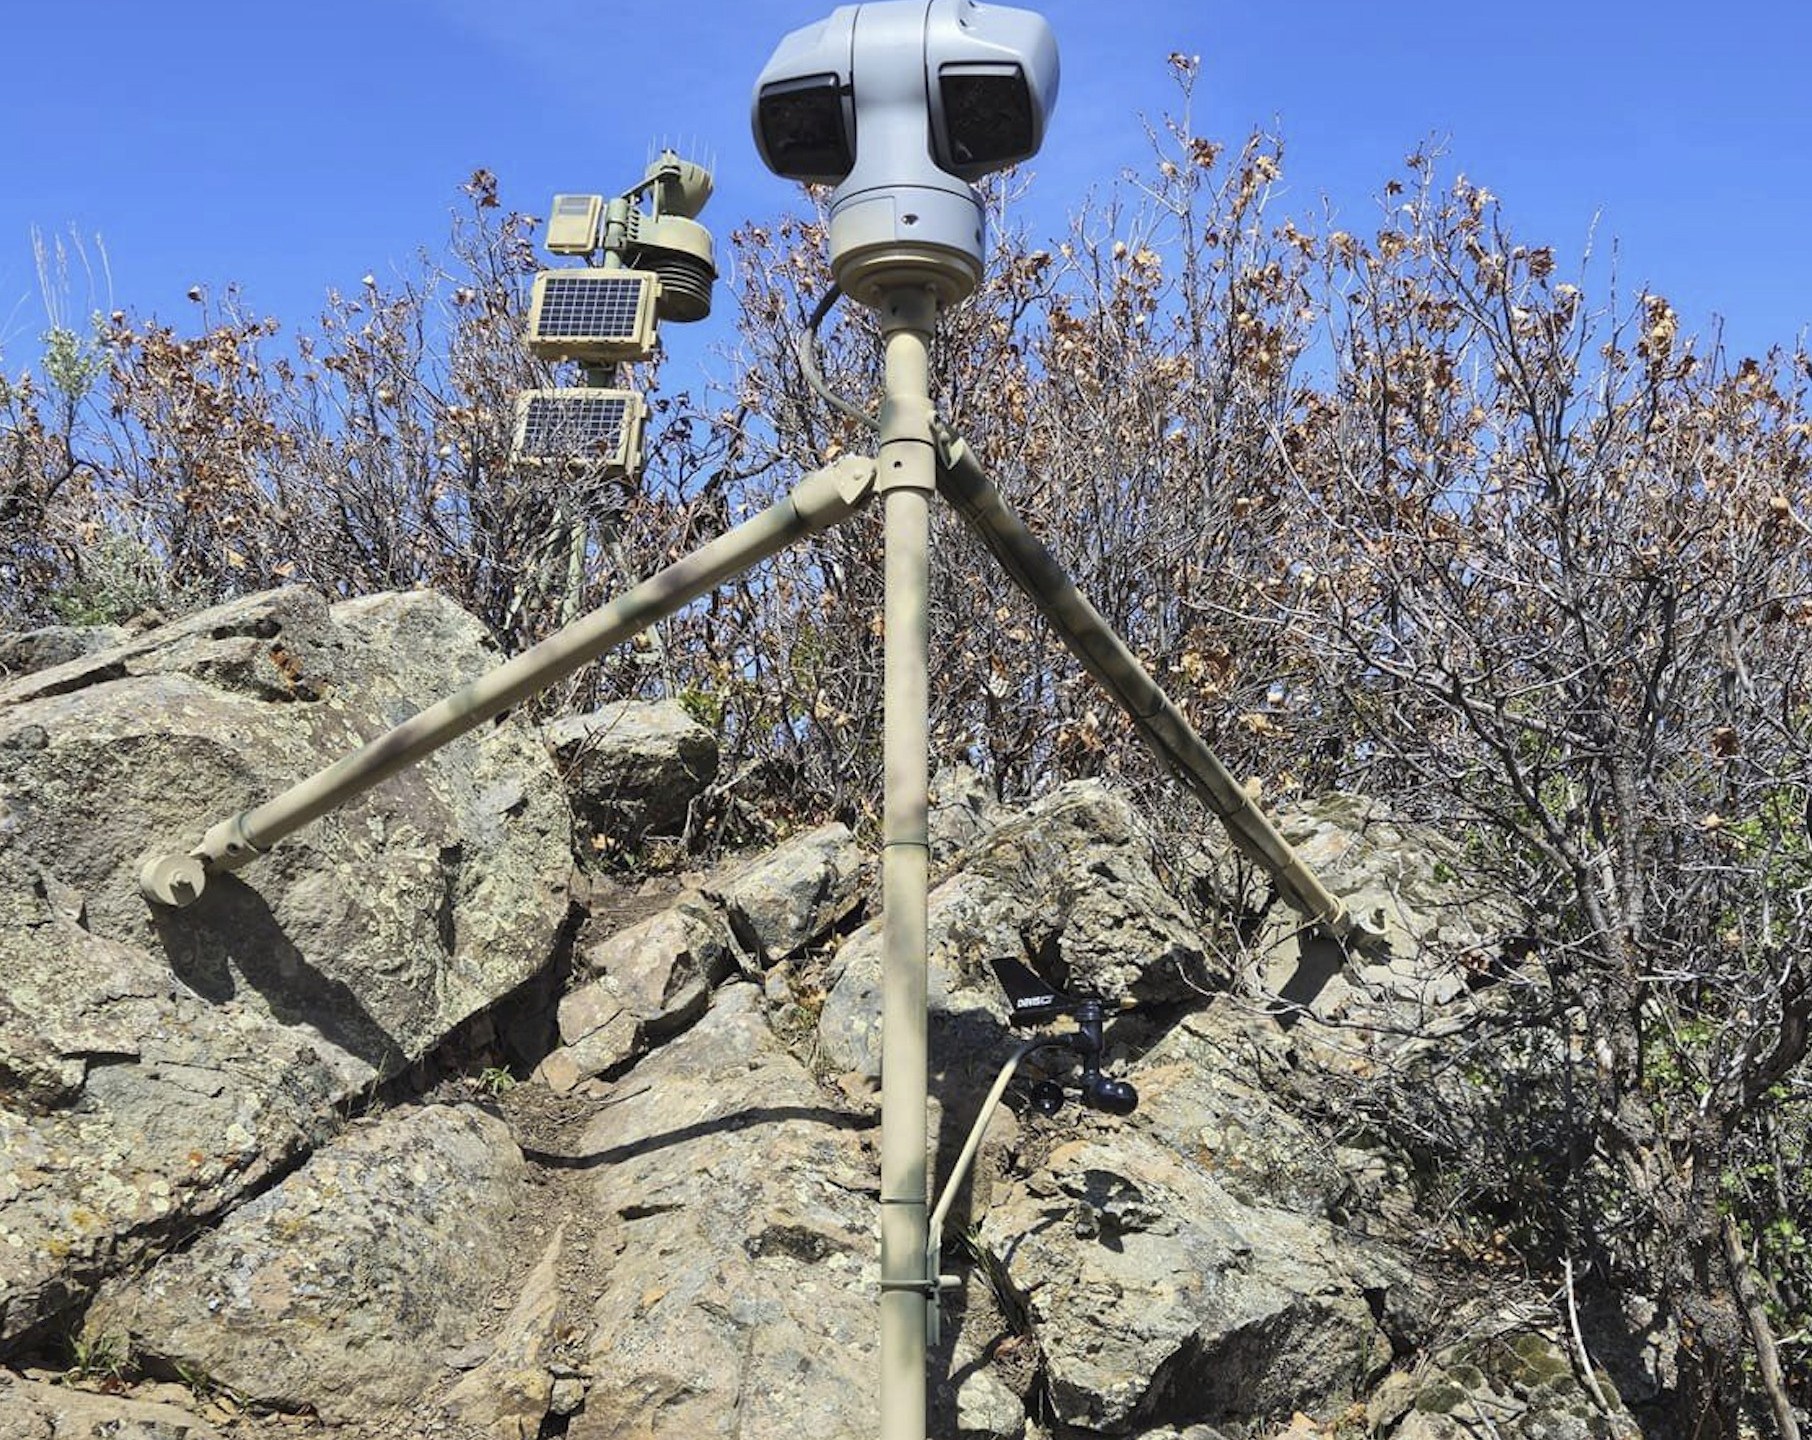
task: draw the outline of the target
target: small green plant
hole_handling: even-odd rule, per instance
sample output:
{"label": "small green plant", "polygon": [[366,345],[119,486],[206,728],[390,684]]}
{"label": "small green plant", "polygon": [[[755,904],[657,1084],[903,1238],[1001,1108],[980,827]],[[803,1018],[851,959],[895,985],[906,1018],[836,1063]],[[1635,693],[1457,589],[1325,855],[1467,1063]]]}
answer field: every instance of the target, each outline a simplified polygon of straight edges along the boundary
{"label": "small green plant", "polygon": [[480,1071],[475,1081],[476,1088],[487,1095],[498,1097],[512,1090],[518,1082],[506,1067],[498,1066],[487,1066]]}
{"label": "small green plant", "polygon": [[211,1402],[232,1411],[245,1411],[251,1408],[252,1402],[246,1394],[215,1378],[204,1369],[176,1361],[171,1367],[176,1381],[187,1389],[197,1402]]}
{"label": "small green plant", "polygon": [[69,1362],[63,1377],[65,1381],[75,1383],[101,1383],[122,1381],[130,1368],[130,1348],[125,1337],[115,1332],[79,1333],[71,1336],[68,1342]]}
{"label": "small green plant", "polygon": [[162,562],[144,545],[126,535],[104,532],[84,551],[79,571],[48,598],[49,607],[62,623],[81,627],[123,623],[147,611],[158,611],[167,615],[197,608],[208,598],[199,592],[188,593],[172,585]]}
{"label": "small green plant", "polygon": [[104,354],[92,338],[83,336],[68,327],[59,325],[48,330],[41,336],[44,347],[42,362],[43,370],[53,387],[73,404],[80,404],[106,372],[107,364]]}
{"label": "small green plant", "polygon": [[691,718],[707,728],[717,732],[722,728],[726,703],[720,693],[692,687],[680,689],[675,697],[678,704]]}

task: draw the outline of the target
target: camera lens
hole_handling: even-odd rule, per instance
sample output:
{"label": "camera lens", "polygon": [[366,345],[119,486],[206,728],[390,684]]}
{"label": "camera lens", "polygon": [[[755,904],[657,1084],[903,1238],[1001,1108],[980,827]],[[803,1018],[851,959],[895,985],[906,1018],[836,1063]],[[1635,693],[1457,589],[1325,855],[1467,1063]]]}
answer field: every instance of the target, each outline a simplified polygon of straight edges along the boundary
{"label": "camera lens", "polygon": [[853,169],[854,157],[845,112],[845,95],[836,75],[828,74],[770,84],[762,89],[757,100],[757,137],[769,167],[786,178],[818,183],[837,183]]}

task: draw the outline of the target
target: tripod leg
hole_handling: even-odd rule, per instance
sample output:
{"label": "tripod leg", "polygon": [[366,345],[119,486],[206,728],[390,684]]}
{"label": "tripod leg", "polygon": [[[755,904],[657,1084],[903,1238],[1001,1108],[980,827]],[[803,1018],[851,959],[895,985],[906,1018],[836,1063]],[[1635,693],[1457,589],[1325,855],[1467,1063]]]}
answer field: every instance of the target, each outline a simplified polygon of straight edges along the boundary
{"label": "tripod leg", "polygon": [[207,874],[238,869],[301,826],[417,762],[445,744],[567,676],[724,581],[801,538],[829,527],[860,509],[872,495],[875,462],[851,456],[805,478],[785,499],[717,538],[481,678],[268,801],[214,825],[189,854],[151,857],[140,870],[141,889],[151,903],[183,907],[199,897]]}
{"label": "tripod leg", "polygon": [[1010,509],[967,445],[954,439],[945,447],[938,474],[939,488],[1095,680],[1125,710],[1146,745],[1186,783],[1227,828],[1239,850],[1265,870],[1286,902],[1321,930],[1342,941],[1361,928],[1360,922],[1301,860],[1107,622],[1077,588],[1059,562]]}

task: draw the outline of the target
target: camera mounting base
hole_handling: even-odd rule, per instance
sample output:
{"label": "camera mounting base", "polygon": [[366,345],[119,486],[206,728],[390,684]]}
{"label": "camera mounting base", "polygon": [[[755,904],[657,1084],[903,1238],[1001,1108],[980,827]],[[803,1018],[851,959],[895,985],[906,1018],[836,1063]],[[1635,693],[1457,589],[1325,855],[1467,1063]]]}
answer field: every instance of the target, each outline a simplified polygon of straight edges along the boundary
{"label": "camera mounting base", "polygon": [[829,242],[834,278],[848,296],[871,309],[882,309],[888,292],[906,288],[931,288],[941,309],[950,309],[973,293],[983,277],[984,212],[966,185],[963,194],[923,186],[874,191],[833,208]]}

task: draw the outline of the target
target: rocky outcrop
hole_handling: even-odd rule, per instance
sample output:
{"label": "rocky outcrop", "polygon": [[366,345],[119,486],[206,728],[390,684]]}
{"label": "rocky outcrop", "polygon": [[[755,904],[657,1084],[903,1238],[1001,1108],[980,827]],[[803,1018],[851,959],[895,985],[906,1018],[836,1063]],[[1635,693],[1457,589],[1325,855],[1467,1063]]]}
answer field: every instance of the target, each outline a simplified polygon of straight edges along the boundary
{"label": "rocky outcrop", "polygon": [[587,714],[562,718],[543,726],[543,734],[560,767],[578,822],[588,837],[611,848],[632,846],[647,834],[672,834],[683,828],[690,804],[716,776],[718,760],[717,738],[676,702],[624,701]]}
{"label": "rocky outcrop", "polygon": [[1042,1123],[1050,1147],[1039,1165],[1005,1179],[980,1221],[980,1238],[1017,1294],[1042,1348],[1048,1397],[1063,1422],[1103,1434],[1135,1434],[1155,1425],[1229,1424],[1257,1415],[1339,1412],[1430,1333],[1429,1297],[1399,1253],[1356,1232],[1347,1222],[1348,1159],[1285,1108],[1263,1082],[1267,1068],[1285,1062],[1268,1021],[1229,997],[1187,1017],[1125,1066],[1142,1097],[1137,1113],[1120,1122],[1082,1116]]}
{"label": "rocky outcrop", "polygon": [[[557,1390],[561,1383],[552,1372],[561,1314],[560,1278],[566,1257],[564,1225],[555,1231],[516,1300],[502,1330],[483,1360],[456,1383],[445,1399],[445,1409],[466,1428],[491,1440],[536,1440],[546,1417],[555,1410]],[[560,1410],[568,1414],[576,1405]]]}
{"label": "rocky outcrop", "polygon": [[1335,792],[1285,811],[1277,817],[1279,830],[1300,856],[1379,938],[1360,953],[1348,955],[1302,934],[1293,916],[1275,913],[1256,945],[1255,983],[1291,1011],[1321,1019],[1385,1020],[1414,1018],[1420,1025],[1468,996],[1469,989],[1500,971],[1504,942],[1527,924],[1515,903],[1495,889],[1476,883],[1460,845],[1362,796]]}
{"label": "rocky outcrop", "polygon": [[445,1353],[473,1340],[512,1256],[499,1242],[523,1180],[523,1159],[502,1122],[469,1107],[431,1106],[398,1111],[352,1129],[315,1153],[297,1172],[239,1209],[190,1248],[164,1258],[146,1274],[110,1284],[87,1313],[89,1343],[118,1342],[143,1362],[231,1392],[246,1402],[290,1411],[309,1410],[340,1422],[412,1400],[442,1377]]}
{"label": "rocky outcrop", "polygon": [[242,599],[0,686],[0,1109],[0,1139],[11,1162],[0,1177],[0,1344],[61,1313],[107,1271],[129,1265],[271,1179],[330,1130],[347,1099],[404,1070],[460,1024],[547,966],[566,914],[570,824],[556,776],[534,734],[514,725],[488,726],[303,830],[238,875],[217,877],[189,910],[154,914],[136,889],[142,859],[191,844],[206,825],[270,796],[492,666],[498,659],[478,624],[426,592],[330,604],[312,591],[293,589]]}
{"label": "rocky outcrop", "polygon": [[[541,736],[497,725],[216,883],[192,910],[152,917],[135,894],[136,861],[328,761],[494,660],[472,623],[425,595],[336,604],[284,590],[134,637],[0,686],[0,968],[0,1359],[46,1361],[48,1324],[87,1311],[64,1386],[0,1369],[0,1434],[242,1440],[331,1433],[343,1440],[652,1440],[658,1436],[869,1437],[875,1429],[880,938],[869,860],[845,827],[827,826],[708,873],[613,882],[596,868],[595,825],[632,851],[636,834],[677,831],[709,768],[687,719],[661,761],[605,753],[638,730],[630,709],[566,726],[565,775],[581,792],[582,924],[567,929],[568,810]],[[1203,898],[1236,899],[1230,868],[1163,856],[1124,797],[1094,782],[1067,786],[1015,813],[959,770],[939,778],[932,824],[932,1132],[940,1181],[1015,1041],[989,960],[1022,960],[1052,985],[1110,1001],[1102,1063],[1141,1092],[1130,1115],[1031,1105],[1026,1083],[1068,1074],[1061,1053],[1033,1057],[994,1120],[944,1233],[943,1268],[959,1275],[933,1357],[933,1433],[1029,1440],[1173,1440],[1625,1436],[1633,1433],[1608,1375],[1585,1372],[1541,1305],[1456,1318],[1450,1277],[1425,1271],[1417,1193],[1392,1139],[1338,1114],[1357,1077],[1409,1044],[1439,1045],[1430,1018],[1476,1016],[1516,927],[1514,908],[1467,892],[1462,853],[1375,805],[1333,796],[1281,821],[1325,879],[1386,932],[1368,954],[1316,952],[1281,914],[1238,934]],[[545,1035],[522,1068],[444,1077],[450,1034],[509,992],[512,1033]],[[381,1081],[386,1107],[348,1124]]]}
{"label": "rocky outcrop", "polygon": [[940,771],[932,778],[929,790],[929,836],[933,866],[939,868],[947,866],[966,848],[1011,817],[1011,811],[999,801],[992,786],[967,765],[955,765]]}
{"label": "rocky outcrop", "polygon": [[1479,1433],[1535,1437],[1545,1440],[1638,1440],[1640,1433],[1607,1373],[1594,1370],[1589,1381],[1561,1342],[1539,1331],[1514,1323],[1492,1334],[1444,1349],[1416,1376],[1404,1375],[1374,1399],[1371,1410],[1380,1426],[1393,1425],[1393,1440],[1468,1440]]}
{"label": "rocky outcrop", "polygon": [[794,837],[767,852],[724,866],[701,888],[684,893],[668,909],[601,938],[592,924],[582,931],[575,948],[575,984],[557,1005],[560,1044],[541,1064],[539,1076],[562,1094],[588,1078],[616,1070],[699,1019],[714,985],[739,968],[752,972],[792,959],[860,905],[866,869],[848,827],[834,823]]}

